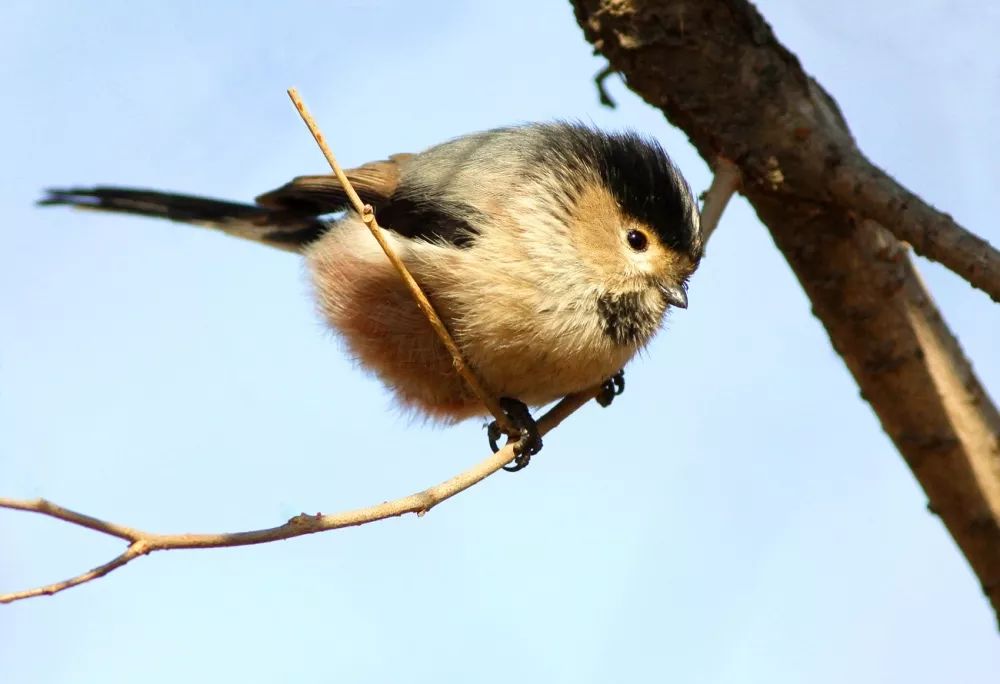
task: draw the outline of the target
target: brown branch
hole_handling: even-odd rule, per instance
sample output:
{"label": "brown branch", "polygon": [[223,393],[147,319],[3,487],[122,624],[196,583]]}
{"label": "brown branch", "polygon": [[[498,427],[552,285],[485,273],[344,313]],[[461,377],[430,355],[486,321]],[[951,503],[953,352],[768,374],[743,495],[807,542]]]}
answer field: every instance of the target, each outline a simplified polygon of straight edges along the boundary
{"label": "brown branch", "polygon": [[920,281],[904,247],[877,220],[995,297],[998,272],[995,252],[905,190],[863,158],[833,98],[805,73],[797,58],[779,43],[767,23],[748,0],[571,0],[586,37],[625,78],[627,85],[684,131],[706,160],[721,156],[735,161],[744,176],[743,192],[771,234],[811,300],[812,307],[878,417],[972,567],[1000,618],[1000,415]]}
{"label": "brown branch", "polygon": [[458,347],[447,328],[420,287],[401,260],[388,243],[378,225],[371,205],[364,204],[336,160],[316,122],[308,111],[295,88],[288,88],[287,93],[347,194],[352,206],[362,219],[406,285],[416,303],[451,356],[454,367],[469,387],[493,416],[507,435],[519,435],[492,393],[488,392],[466,363]]}
{"label": "brown branch", "polygon": [[[129,545],[126,551],[109,562],[69,579],[39,587],[0,595],[0,604],[37,596],[54,594],[104,576],[139,557],[153,552],[177,549],[203,549],[254,545],[370,523],[411,513],[423,515],[440,503],[469,488],[500,469],[514,458],[514,443],[508,443],[498,452],[471,468],[443,482],[405,497],[364,508],[333,514],[299,514],[280,526],[257,530],[233,533],[188,534],[159,534],[127,527],[73,511],[43,499],[23,500],[0,498],[0,507],[37,513],[128,541]],[[537,422],[540,434],[545,435],[596,395],[600,388],[564,397]]]}
{"label": "brown branch", "polygon": [[[51,595],[100,578],[125,565],[135,558],[142,554],[142,547],[135,543],[129,545],[126,551],[107,563],[96,567],[86,572],[68,579],[39,587],[0,595],[0,603],[9,603],[20,600],[45,595]],[[31,505],[34,501],[13,501],[13,503]],[[49,502],[40,499],[36,501],[40,504],[48,504]],[[0,505],[7,500],[0,499]],[[33,510],[28,507],[23,510]]]}
{"label": "brown branch", "polygon": [[970,232],[958,224],[948,215],[937,211],[921,199],[901,186],[891,177],[865,160],[859,159],[860,164],[839,167],[829,187],[835,200],[854,209],[860,215],[877,222],[894,234],[897,238],[910,244],[918,254],[938,262],[990,296],[994,302],[1000,302],[1000,252],[984,239]]}

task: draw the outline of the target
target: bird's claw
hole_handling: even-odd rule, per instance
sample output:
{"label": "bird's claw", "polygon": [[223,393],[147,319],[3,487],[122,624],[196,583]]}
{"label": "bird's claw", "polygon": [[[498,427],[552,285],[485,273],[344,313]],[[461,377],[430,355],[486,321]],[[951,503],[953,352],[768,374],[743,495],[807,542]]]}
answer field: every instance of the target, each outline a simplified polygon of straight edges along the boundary
{"label": "bird's claw", "polygon": [[[532,417],[526,405],[518,400],[504,397],[498,401],[509,421],[517,431],[518,445],[515,449],[515,457],[512,464],[504,466],[504,471],[515,472],[527,466],[532,456],[538,453],[542,447],[542,440],[535,421]],[[490,446],[494,453],[499,451],[500,447],[497,443],[503,433],[497,422],[493,421],[488,425],[487,433]]]}
{"label": "bird's claw", "polygon": [[615,397],[620,395],[624,392],[625,386],[624,371],[620,370],[603,383],[600,391],[595,398],[598,403],[605,408],[611,405]]}

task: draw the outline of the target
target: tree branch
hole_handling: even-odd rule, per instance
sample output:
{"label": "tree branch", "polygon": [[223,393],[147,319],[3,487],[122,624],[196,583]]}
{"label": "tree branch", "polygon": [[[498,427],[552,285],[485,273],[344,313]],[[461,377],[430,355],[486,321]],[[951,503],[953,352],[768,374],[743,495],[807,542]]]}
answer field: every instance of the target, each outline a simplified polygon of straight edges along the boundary
{"label": "tree branch", "polygon": [[295,88],[288,88],[287,93],[334,173],[345,190],[351,203],[409,290],[416,304],[428,321],[437,336],[452,357],[453,366],[472,391],[494,417],[498,424],[508,436],[516,436],[520,433],[511,423],[497,400],[467,365],[458,347],[447,328],[412,275],[387,242],[377,222],[371,205],[364,204],[336,160],[321,131]]}
{"label": "tree branch", "polygon": [[932,511],[938,513],[976,573],[1000,617],[1000,416],[923,286],[905,250],[887,228],[997,298],[997,252],[921,201],[867,161],[858,149],[833,98],[804,72],[797,58],[779,43],[758,11],[747,0],[571,0],[586,37],[625,78],[628,86],[684,130],[704,158],[727,157],[743,171],[743,191],[794,271],[830,337],[885,429],[927,493]]}
{"label": "tree branch", "polygon": [[[129,545],[126,551],[109,562],[69,579],[39,587],[0,595],[0,604],[37,596],[54,594],[104,576],[141,556],[157,551],[177,549],[199,549],[244,546],[291,539],[300,536],[360,525],[413,513],[421,516],[440,503],[467,489],[498,471],[514,458],[514,443],[508,443],[499,451],[475,466],[443,482],[405,497],[364,508],[332,514],[301,514],[276,527],[232,533],[184,534],[159,534],[131,528],[76,512],[43,499],[23,500],[0,498],[0,507],[37,513],[128,541]],[[538,421],[539,433],[544,435],[556,427],[567,417],[596,396],[600,387],[589,391],[568,396],[557,404]]]}
{"label": "tree branch", "polygon": [[877,222],[894,234],[897,238],[910,244],[918,254],[938,262],[990,296],[994,302],[1000,302],[1000,253],[984,239],[970,232],[955,222],[950,215],[939,212],[866,160],[859,160],[860,164],[839,167],[829,186],[834,199],[843,205],[853,207],[859,215]]}

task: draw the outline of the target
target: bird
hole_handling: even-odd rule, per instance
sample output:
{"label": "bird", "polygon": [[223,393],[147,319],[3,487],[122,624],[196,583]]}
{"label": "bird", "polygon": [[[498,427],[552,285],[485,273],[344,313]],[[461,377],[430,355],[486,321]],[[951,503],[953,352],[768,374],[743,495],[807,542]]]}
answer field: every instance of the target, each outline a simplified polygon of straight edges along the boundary
{"label": "bird", "polygon": [[[508,470],[521,469],[542,446],[530,409],[600,385],[605,405],[624,388],[623,367],[656,335],[671,308],[688,308],[687,284],[702,259],[704,246],[697,203],[684,177],[659,143],[630,130],[609,132],[579,122],[555,121],[501,127],[457,137],[419,152],[398,154],[345,171],[363,202],[371,205],[388,241],[438,312],[471,370],[494,395],[522,437],[518,458]],[[303,256],[320,314],[344,342],[349,354],[391,390],[400,406],[438,422],[451,423],[488,414],[486,407],[458,374],[448,353],[333,174],[300,176],[246,204],[162,191],[108,186],[49,189],[39,205],[62,205],[153,217],[206,227]],[[495,421],[490,427],[490,444],[496,452],[499,433]]]}

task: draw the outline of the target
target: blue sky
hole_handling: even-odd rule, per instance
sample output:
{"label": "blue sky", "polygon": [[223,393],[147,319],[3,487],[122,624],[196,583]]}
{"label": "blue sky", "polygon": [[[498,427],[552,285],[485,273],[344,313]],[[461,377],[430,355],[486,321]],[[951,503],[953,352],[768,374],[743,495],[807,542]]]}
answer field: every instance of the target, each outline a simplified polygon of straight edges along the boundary
{"label": "blue sky", "polygon": [[[605,681],[655,678],[681,682],[994,682],[1000,665],[995,623],[977,582],[836,355],[784,261],[744,201],[729,210],[691,287],[690,304],[628,370],[628,392],[608,411],[590,405],[554,433],[527,472],[498,475],[419,519],[412,517],[262,547],[158,554],[69,593],[0,608],[0,676],[10,682],[343,681]],[[464,132],[523,121],[575,117],[609,128],[632,127],[659,138],[699,192],[710,182],[707,168],[680,132],[613,80],[617,111],[600,108],[590,77],[603,66],[575,25],[569,3],[251,2],[242,3],[7,2],[0,12],[0,131],[7,171],[0,201],[0,494],[45,497],[82,511],[155,531],[226,531],[271,526],[301,511],[336,511],[400,496],[441,480],[485,456],[481,425],[431,428],[400,416],[379,384],[352,366],[315,314],[297,258],[199,229],[146,220],[33,207],[44,186],[117,182],[245,200],[298,174],[322,172],[325,164],[284,94],[298,86],[345,166],[421,148]],[[1000,13],[979,3],[791,3],[758,2],[780,37],[838,99],[861,145],[875,161],[969,228],[997,243],[1000,70],[992,56]],[[115,540],[26,514],[0,512],[0,590],[62,579],[106,560],[121,549]],[[1000,309],[941,268],[921,261],[920,269],[993,396],[1000,394]]]}

